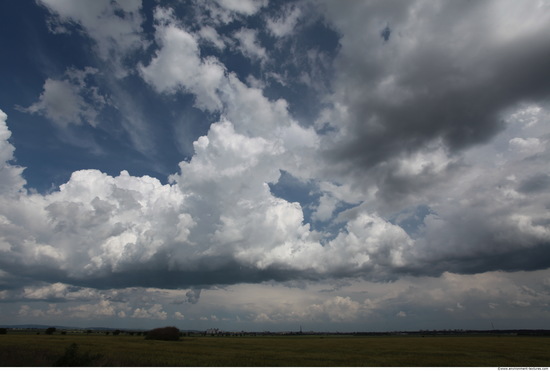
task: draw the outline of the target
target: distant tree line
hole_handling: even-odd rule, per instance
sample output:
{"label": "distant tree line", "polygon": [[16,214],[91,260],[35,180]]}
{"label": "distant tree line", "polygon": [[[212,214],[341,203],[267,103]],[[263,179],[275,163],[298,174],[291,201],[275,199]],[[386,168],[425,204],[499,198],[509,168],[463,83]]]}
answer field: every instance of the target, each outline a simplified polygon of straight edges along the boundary
{"label": "distant tree line", "polygon": [[175,327],[164,327],[162,328],[158,328],[148,331],[145,338],[147,340],[153,340],[174,341],[178,341],[180,337],[180,330]]}

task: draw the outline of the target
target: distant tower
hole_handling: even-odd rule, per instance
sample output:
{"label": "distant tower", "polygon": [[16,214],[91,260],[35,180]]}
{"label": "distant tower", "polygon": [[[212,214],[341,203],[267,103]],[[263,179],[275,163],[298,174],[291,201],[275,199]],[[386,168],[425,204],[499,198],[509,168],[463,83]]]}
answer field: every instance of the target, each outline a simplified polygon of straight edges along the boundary
{"label": "distant tower", "polygon": [[302,327],[300,324],[300,329],[299,333],[302,334]]}

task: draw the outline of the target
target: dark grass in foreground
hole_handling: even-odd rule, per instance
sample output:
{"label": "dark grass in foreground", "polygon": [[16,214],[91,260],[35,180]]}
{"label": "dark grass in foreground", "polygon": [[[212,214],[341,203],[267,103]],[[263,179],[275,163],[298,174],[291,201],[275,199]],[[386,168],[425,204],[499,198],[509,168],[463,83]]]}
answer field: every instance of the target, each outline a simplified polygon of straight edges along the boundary
{"label": "dark grass in foreground", "polygon": [[233,337],[229,338],[207,337],[184,337],[175,342],[149,340],[134,336],[115,336],[59,335],[8,334],[0,336],[0,366],[128,366],[229,366],[379,366],[409,367],[442,366],[476,367],[513,366],[550,366],[550,337],[486,336],[428,337],[398,336],[371,337],[315,336]]}

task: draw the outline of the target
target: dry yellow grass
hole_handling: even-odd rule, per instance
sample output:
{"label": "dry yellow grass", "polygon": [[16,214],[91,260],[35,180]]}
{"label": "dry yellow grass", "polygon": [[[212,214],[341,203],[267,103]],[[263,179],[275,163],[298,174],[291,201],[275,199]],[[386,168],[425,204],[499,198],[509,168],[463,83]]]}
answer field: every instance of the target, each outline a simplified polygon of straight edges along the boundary
{"label": "dry yellow grass", "polygon": [[64,335],[9,334],[0,336],[0,366],[50,366],[61,357],[72,343],[77,344],[79,355],[99,355],[90,366],[287,366],[394,366],[398,367],[455,366],[550,366],[550,337],[502,336],[451,336],[447,337],[383,336],[378,337],[324,336],[208,337],[183,337],[179,342],[152,341],[136,336],[121,335],[117,336],[93,335]]}

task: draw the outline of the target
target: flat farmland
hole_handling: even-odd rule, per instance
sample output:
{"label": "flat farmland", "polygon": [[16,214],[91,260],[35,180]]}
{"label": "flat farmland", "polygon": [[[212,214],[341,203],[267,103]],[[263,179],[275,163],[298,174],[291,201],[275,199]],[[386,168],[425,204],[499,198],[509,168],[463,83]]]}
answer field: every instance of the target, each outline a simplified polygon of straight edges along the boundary
{"label": "flat farmland", "polygon": [[531,366],[545,367],[550,366],[550,337],[508,336],[372,336],[305,336],[183,337],[178,342],[146,340],[141,336],[119,335],[115,336],[76,334],[56,335],[8,333],[0,336],[0,366],[51,366],[55,365],[82,366],[189,366],[202,367],[215,366],[219,367],[242,366],[285,366],[346,367],[361,366],[382,367],[387,366],[400,367],[453,366],[460,367]]}

